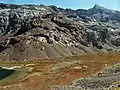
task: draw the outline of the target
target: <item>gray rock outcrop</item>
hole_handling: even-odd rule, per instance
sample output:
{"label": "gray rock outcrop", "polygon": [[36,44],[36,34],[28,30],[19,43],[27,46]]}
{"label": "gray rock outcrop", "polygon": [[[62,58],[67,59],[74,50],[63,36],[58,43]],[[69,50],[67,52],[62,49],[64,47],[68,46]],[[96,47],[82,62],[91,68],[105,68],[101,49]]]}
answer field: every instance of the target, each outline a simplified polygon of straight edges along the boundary
{"label": "gray rock outcrop", "polygon": [[22,5],[6,4],[2,4],[1,2],[0,7],[0,49],[1,53],[0,56],[2,60],[26,60],[33,57],[38,58],[44,58],[60,56],[69,56],[83,54],[88,53],[105,52],[114,50],[119,50],[120,42],[119,38],[120,32],[120,26],[119,28],[120,20],[119,21],[120,12],[118,11],[110,10],[100,6],[96,5],[92,8],[87,10],[80,9],[76,10],[58,8],[55,6],[33,5]]}

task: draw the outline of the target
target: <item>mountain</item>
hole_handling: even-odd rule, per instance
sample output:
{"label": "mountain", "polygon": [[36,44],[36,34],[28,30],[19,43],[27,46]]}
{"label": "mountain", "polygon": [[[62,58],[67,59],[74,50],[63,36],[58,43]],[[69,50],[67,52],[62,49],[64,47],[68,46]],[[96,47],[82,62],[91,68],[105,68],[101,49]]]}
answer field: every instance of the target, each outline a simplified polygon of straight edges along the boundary
{"label": "mountain", "polygon": [[73,12],[73,13],[71,12],[71,13],[69,12],[72,11],[73,10],[69,10],[66,9],[68,14],[68,11],[70,14],[75,14],[74,13],[77,14],[76,15],[80,17],[84,15],[86,17],[87,16],[98,21],[107,22],[111,21],[114,22],[120,22],[120,15],[119,17],[120,13],[119,11],[118,11],[107,9],[101,6],[97,5],[94,6],[94,7],[87,10],[82,9],[78,9]]}
{"label": "mountain", "polygon": [[1,60],[35,60],[39,59],[56,57],[67,56],[79,55],[89,53],[105,52],[112,51],[119,51],[120,41],[120,26],[119,28],[120,22],[120,12],[118,11],[107,9],[98,5],[95,5],[94,7],[87,10],[81,9],[75,10],[58,8],[55,6],[33,5],[25,5],[5,4],[1,3],[0,6],[0,56]]}

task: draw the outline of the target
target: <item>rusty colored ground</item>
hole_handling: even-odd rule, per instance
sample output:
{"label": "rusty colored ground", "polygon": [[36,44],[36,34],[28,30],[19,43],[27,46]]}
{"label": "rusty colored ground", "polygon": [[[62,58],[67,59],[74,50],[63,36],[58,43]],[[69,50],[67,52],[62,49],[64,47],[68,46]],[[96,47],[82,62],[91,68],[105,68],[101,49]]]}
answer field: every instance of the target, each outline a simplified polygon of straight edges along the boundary
{"label": "rusty colored ground", "polygon": [[[33,76],[22,81],[23,84],[24,82],[23,87],[27,90],[29,90],[28,87],[32,89],[30,90],[50,90],[49,86],[54,85],[68,85],[72,83],[72,81],[78,78],[85,77],[91,74],[98,72],[104,68],[105,67],[109,65],[120,61],[120,52],[111,52],[109,53],[104,53],[88,55],[80,56],[71,57],[62,59],[63,58],[56,60],[46,60],[38,62],[37,61],[37,65],[34,68],[36,69],[33,71],[38,72],[42,73],[40,74],[42,75],[34,76]],[[71,62],[75,61],[77,62],[72,65],[68,67],[59,69],[60,70],[51,70],[51,68],[53,65],[58,63],[58,60],[60,60],[60,62],[64,62],[66,60],[67,62]]]}

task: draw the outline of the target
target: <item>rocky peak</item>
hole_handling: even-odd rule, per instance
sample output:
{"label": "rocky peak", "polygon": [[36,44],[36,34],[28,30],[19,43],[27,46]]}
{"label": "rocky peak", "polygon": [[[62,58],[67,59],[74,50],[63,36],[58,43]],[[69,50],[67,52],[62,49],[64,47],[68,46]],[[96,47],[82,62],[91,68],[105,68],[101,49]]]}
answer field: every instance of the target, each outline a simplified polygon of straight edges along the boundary
{"label": "rocky peak", "polygon": [[94,9],[105,9],[105,8],[99,5],[95,4],[93,8]]}
{"label": "rocky peak", "polygon": [[99,14],[97,13],[102,14],[107,14],[112,12],[112,10],[110,10],[98,5],[95,5],[95,6],[87,11],[91,14]]}
{"label": "rocky peak", "polygon": [[6,9],[10,8],[10,5],[8,4],[0,3],[0,9]]}

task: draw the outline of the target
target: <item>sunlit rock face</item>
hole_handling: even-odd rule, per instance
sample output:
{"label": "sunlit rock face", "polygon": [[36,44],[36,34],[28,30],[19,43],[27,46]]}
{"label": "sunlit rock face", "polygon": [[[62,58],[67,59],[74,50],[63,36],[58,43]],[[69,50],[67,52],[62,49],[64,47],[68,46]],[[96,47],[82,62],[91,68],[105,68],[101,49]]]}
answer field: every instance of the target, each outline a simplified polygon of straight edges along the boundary
{"label": "sunlit rock face", "polygon": [[94,7],[87,10],[80,9],[76,10],[58,8],[55,6],[33,5],[24,5],[2,4],[1,2],[0,7],[0,46],[1,56],[0,54],[1,59],[8,60],[8,59],[13,60],[26,60],[32,57],[32,60],[34,56],[35,58],[33,59],[40,58],[52,57],[61,56],[69,56],[83,54],[87,53],[91,53],[102,52],[100,51],[106,52],[110,50],[118,50],[119,48],[120,42],[119,38],[120,32],[120,26],[119,28],[120,20],[120,12],[112,10],[96,5]]}

